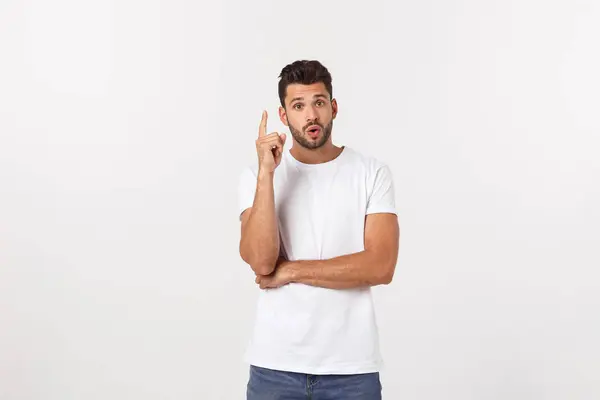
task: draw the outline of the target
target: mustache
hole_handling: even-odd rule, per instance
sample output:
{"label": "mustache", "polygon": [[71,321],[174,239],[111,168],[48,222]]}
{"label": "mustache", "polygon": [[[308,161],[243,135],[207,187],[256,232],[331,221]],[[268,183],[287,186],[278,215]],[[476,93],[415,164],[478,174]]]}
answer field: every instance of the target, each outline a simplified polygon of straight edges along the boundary
{"label": "mustache", "polygon": [[324,126],[320,123],[315,121],[307,124],[301,129],[304,131],[306,131],[308,127],[313,126],[318,126],[323,130],[324,130]]}

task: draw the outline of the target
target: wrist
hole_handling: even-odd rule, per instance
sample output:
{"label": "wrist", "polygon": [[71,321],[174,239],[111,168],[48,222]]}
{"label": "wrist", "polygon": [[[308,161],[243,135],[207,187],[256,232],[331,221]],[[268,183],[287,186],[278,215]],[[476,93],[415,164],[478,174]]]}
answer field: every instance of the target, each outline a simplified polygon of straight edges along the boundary
{"label": "wrist", "polygon": [[263,168],[259,168],[258,173],[258,179],[261,180],[265,180],[272,179],[274,175],[274,171],[269,171]]}
{"label": "wrist", "polygon": [[298,282],[301,276],[300,277],[301,274],[300,261],[286,261],[284,265],[283,266],[287,273],[287,277],[288,283],[291,283]]}

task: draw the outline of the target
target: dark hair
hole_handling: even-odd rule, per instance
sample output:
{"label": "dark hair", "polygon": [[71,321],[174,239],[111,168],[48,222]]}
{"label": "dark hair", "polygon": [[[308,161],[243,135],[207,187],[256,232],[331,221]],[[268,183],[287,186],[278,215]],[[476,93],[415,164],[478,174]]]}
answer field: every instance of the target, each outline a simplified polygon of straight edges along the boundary
{"label": "dark hair", "polygon": [[278,86],[278,93],[282,107],[285,107],[285,98],[288,84],[299,84],[308,85],[320,82],[324,84],[332,100],[333,96],[332,89],[332,78],[327,68],[318,61],[314,60],[299,60],[285,66],[282,70],[279,76],[280,80]]}

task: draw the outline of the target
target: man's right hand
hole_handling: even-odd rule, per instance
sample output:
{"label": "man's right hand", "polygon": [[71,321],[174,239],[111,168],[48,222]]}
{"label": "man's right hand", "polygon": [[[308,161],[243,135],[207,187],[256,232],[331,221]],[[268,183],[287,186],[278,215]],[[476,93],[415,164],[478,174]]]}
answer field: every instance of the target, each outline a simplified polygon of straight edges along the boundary
{"label": "man's right hand", "polygon": [[267,112],[263,111],[259,129],[258,139],[256,141],[256,146],[259,164],[259,171],[272,173],[282,160],[283,149],[286,139],[286,135],[273,132],[267,135],[266,133],[267,127]]}

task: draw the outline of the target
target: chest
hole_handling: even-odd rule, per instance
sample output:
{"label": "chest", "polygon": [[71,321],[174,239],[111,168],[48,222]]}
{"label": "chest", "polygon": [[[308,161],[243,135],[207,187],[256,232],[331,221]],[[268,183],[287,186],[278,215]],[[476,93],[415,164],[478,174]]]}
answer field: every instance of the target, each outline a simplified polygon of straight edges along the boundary
{"label": "chest", "polygon": [[326,170],[314,170],[306,171],[288,170],[274,186],[275,202],[281,236],[288,255],[297,255],[297,258],[311,258],[330,257],[360,250],[364,242],[364,224],[367,200],[364,174],[354,169],[339,167]]}

